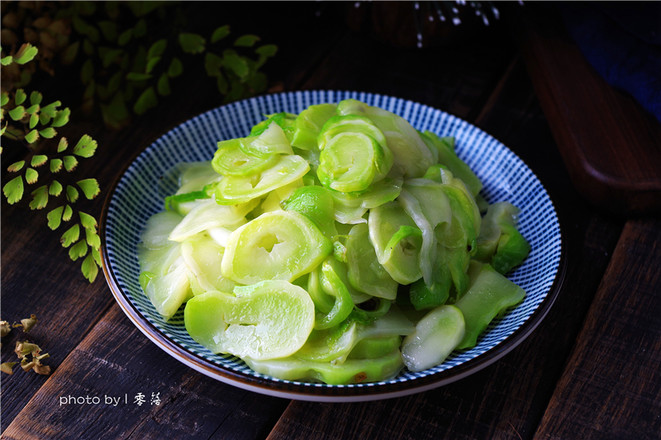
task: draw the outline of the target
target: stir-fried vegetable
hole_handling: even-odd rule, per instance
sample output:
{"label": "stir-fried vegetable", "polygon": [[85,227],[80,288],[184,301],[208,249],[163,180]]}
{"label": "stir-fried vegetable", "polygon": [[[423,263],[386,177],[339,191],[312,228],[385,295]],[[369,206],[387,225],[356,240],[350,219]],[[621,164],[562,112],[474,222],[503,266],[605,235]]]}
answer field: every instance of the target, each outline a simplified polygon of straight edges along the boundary
{"label": "stir-fried vegetable", "polygon": [[331,384],[386,380],[405,368],[415,372],[439,365],[456,350],[472,348],[492,320],[521,301],[526,292],[503,276],[525,259],[531,247],[515,226],[518,210],[506,201],[487,205],[479,194],[483,183],[454,151],[454,139],[414,129],[406,120],[390,112],[353,100],[312,106],[297,115],[284,112],[270,115],[245,137],[220,141],[212,161],[181,166],[179,191],[165,199],[166,211],[149,218],[140,246],[141,286],[166,321],[184,306],[184,324],[192,338],[213,352],[240,356],[253,370],[283,379],[322,381]]}

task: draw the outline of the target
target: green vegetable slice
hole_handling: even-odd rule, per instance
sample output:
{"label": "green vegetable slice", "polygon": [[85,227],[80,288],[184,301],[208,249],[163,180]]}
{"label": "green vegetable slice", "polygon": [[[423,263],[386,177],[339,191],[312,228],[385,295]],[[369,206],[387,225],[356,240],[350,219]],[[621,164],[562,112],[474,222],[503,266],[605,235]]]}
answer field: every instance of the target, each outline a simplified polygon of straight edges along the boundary
{"label": "green vegetable slice", "polygon": [[226,176],[215,186],[215,198],[218,203],[231,205],[246,202],[265,195],[271,191],[289,184],[303,177],[309,171],[309,165],[306,160],[299,156],[295,155],[285,155],[279,157],[278,161],[272,166],[259,173],[248,176]]}
{"label": "green vegetable slice", "polygon": [[292,146],[305,150],[319,150],[317,138],[323,126],[329,118],[335,115],[336,104],[319,104],[310,106],[299,114],[294,121],[293,126],[293,136],[291,142]]}
{"label": "green vegetable slice", "polygon": [[498,272],[505,274],[523,261],[530,251],[530,245],[516,228],[516,218],[519,210],[508,202],[499,202],[489,206],[486,214],[483,219],[480,234],[477,239],[477,251],[475,257],[478,260],[491,263]]}
{"label": "green vegetable slice", "polygon": [[334,203],[332,194],[326,188],[319,186],[303,186],[294,190],[290,197],[286,200],[282,202],[282,209],[290,211],[295,211],[301,213],[315,223],[320,230],[330,239],[337,233],[334,223]]}
{"label": "green vegetable slice", "polygon": [[374,246],[378,261],[386,270],[394,280],[401,284],[407,285],[421,278],[422,274],[420,268],[420,250],[422,246],[422,233],[409,216],[402,209],[398,202],[391,202],[371,210],[368,219],[369,237]]}
{"label": "green vegetable slice", "polygon": [[472,262],[469,271],[471,278],[471,285],[465,294],[454,304],[460,309],[464,316],[466,329],[465,334],[457,348],[461,349],[474,347],[479,336],[493,319],[508,308],[520,303],[525,296],[525,291],[501,274],[496,271],[489,265]]}
{"label": "green vegetable slice", "polygon": [[276,114],[267,115],[267,119],[262,121],[251,128],[250,136],[256,136],[260,134],[270,126],[271,122],[277,123],[283,130],[289,139],[293,136],[294,126],[294,122],[297,116],[294,114],[286,112],[274,113]]}
{"label": "green vegetable slice", "polygon": [[417,323],[415,331],[404,339],[402,346],[402,357],[407,368],[411,371],[421,371],[440,364],[444,361],[457,346],[464,336],[465,332],[465,324],[463,315],[459,308],[451,305],[445,305],[434,309],[426,315]]}
{"label": "green vegetable slice", "polygon": [[285,380],[304,380],[321,381],[328,384],[344,384],[380,381],[392,378],[401,370],[403,365],[400,351],[397,349],[380,358],[366,359],[347,359],[343,364],[335,364],[328,362],[319,362],[302,360],[292,357],[267,361],[262,361],[246,358],[246,363],[254,370],[260,373]]}
{"label": "green vegetable slice", "polygon": [[349,281],[354,288],[370,295],[391,300],[394,300],[397,294],[398,285],[378,261],[374,247],[370,241],[369,236],[369,227],[365,224],[359,224],[352,227],[348,237],[346,245],[347,251],[348,277]]}
{"label": "green vegetable slice", "polygon": [[324,258],[332,252],[332,244],[307,217],[294,211],[273,211],[260,216],[237,229],[230,235],[222,262],[222,275],[240,284],[250,284],[265,280],[282,280],[291,281],[309,272],[322,262]]}
{"label": "green vegetable slice", "polygon": [[242,146],[244,139],[233,139],[229,140],[218,142],[218,147],[211,162],[213,169],[218,173],[224,176],[249,176],[260,172],[274,165],[277,160],[277,156],[275,155],[261,157],[246,153]]}
{"label": "green vegetable slice", "polygon": [[147,278],[143,277],[143,289],[158,312],[163,316],[165,320],[169,320],[176,312],[183,303],[192,295],[189,286],[189,271],[179,251],[179,256],[171,265],[163,275],[154,274],[152,273]]}
{"label": "green vegetable slice", "polygon": [[309,337],[314,324],[314,305],[306,291],[300,287],[281,280],[269,280],[249,286],[239,286],[234,289],[235,296],[224,293],[211,291],[195,297],[188,301],[184,313],[184,322],[187,330],[192,338],[215,353],[229,353],[242,358],[250,358],[256,360],[265,360],[286,357],[298,351]]}
{"label": "green vegetable slice", "polygon": [[320,154],[320,162],[317,171],[317,175],[321,183],[325,186],[336,191],[349,192],[364,191],[371,185],[377,174],[377,163],[383,161],[384,154],[382,149],[373,138],[364,134],[355,132],[342,132],[332,137]]}
{"label": "green vegetable slice", "polygon": [[438,161],[449,168],[454,175],[463,181],[473,196],[477,196],[482,188],[482,183],[478,177],[464,161],[459,158],[454,150],[455,137],[440,137],[436,134],[430,131],[426,131],[422,134],[422,138],[427,144],[431,148],[436,150],[438,154]]}
{"label": "green vegetable slice", "polygon": [[290,142],[282,128],[276,122],[272,121],[258,136],[251,136],[241,139],[240,146],[241,150],[247,154],[259,157],[269,157],[275,154],[294,154]]}
{"label": "green vegetable slice", "polygon": [[148,249],[157,249],[165,247],[170,244],[168,238],[173,229],[180,223],[183,217],[177,213],[165,211],[153,215],[147,220],[145,228],[141,235],[141,245]]}
{"label": "green vegetable slice", "polygon": [[224,248],[216,243],[217,242],[207,234],[199,234],[185,241],[181,245],[181,254],[192,276],[189,280],[192,292],[195,296],[211,290],[225,292],[232,292],[236,284],[232,281],[222,276],[221,269],[222,258],[224,254]]}
{"label": "green vegetable slice", "polygon": [[245,215],[252,210],[256,206],[256,202],[251,202],[230,206],[217,204],[214,200],[210,199],[198,203],[181,221],[172,231],[169,236],[170,240],[180,242],[201,232],[207,230],[220,227],[225,227],[234,229],[245,222]]}

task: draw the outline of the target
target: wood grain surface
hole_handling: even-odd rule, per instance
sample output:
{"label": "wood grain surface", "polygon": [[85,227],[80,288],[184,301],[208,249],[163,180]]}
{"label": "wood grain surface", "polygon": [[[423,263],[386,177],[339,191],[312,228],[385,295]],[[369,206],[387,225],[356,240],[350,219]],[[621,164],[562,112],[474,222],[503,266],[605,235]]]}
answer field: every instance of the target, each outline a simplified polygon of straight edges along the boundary
{"label": "wood grain surface", "polygon": [[[2,319],[13,321],[35,312],[41,320],[29,337],[51,354],[52,375],[46,377],[20,371],[2,378],[1,426],[3,439],[373,439],[515,439],[656,438],[661,429],[660,361],[661,347],[659,279],[661,222],[650,214],[628,219],[626,209],[615,215],[590,203],[559,142],[605,137],[615,125],[588,120],[582,126],[559,124],[569,114],[579,113],[598,78],[581,76],[583,94],[564,102],[563,116],[548,100],[577,91],[544,67],[548,61],[530,53],[529,31],[503,20],[495,26],[473,29],[471,34],[422,49],[394,44],[355,24],[353,3],[303,2],[296,8],[283,8],[281,3],[231,3],[197,4],[201,29],[225,18],[239,30],[247,29],[280,46],[278,56],[266,65],[272,91],[308,89],[345,89],[387,94],[417,101],[449,112],[480,127],[507,145],[537,174],[553,199],[562,227],[566,273],[561,293],[547,317],[526,341],[496,363],[449,386],[406,397],[366,403],[330,404],[293,401],[252,393],[214,381],[169,357],[136,329],[115,302],[103,279],[87,284],[46,226],[45,216],[33,215],[20,206],[2,206]],[[69,130],[91,133],[101,145],[88,173],[98,177],[103,188],[109,188],[126,162],[160,135],[193,116],[220,105],[218,97],[209,93],[199,72],[188,71],[185,83],[157,108],[121,131],[109,131],[95,119],[81,119],[75,110]],[[617,126],[612,148],[621,148],[623,140],[645,135],[631,133],[641,127],[634,123]],[[120,399],[99,405],[65,403],[70,395]],[[16,329],[2,341],[3,362],[11,357],[15,341],[24,336]],[[616,100],[603,100],[603,118],[620,118],[622,109]],[[553,39],[554,49],[576,51],[570,41]],[[94,212],[100,212],[100,198],[88,206]],[[137,393],[145,395],[145,403],[136,405]],[[7,175],[3,156],[3,179]]]}

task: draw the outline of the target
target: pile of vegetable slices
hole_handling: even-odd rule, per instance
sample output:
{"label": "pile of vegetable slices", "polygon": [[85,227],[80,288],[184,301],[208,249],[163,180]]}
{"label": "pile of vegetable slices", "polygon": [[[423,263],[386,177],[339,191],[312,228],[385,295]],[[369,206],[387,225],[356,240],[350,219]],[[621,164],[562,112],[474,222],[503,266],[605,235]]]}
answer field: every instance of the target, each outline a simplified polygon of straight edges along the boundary
{"label": "pile of vegetable slices", "polygon": [[157,310],[167,321],[185,304],[184,321],[191,338],[215,353],[227,353],[241,358],[255,371],[282,379],[341,384],[387,380],[405,368],[418,372],[440,364],[455,350],[471,348],[492,319],[523,300],[526,292],[503,276],[526,258],[531,247],[516,227],[517,208],[505,201],[488,205],[479,194],[483,184],[454,151],[454,139],[414,129],[405,119],[388,111],[351,99],[334,104],[312,105],[297,115],[278,112],[253,127],[248,137],[220,141],[212,161],[183,165],[177,193],[165,199],[166,210],[149,218],[139,246],[140,283]]}

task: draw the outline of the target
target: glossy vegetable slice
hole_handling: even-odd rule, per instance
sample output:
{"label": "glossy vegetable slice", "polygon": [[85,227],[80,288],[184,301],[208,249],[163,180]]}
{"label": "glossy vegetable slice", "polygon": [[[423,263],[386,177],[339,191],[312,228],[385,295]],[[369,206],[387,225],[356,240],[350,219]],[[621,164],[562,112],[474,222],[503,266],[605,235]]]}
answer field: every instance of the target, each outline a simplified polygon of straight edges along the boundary
{"label": "glossy vegetable slice", "polygon": [[309,165],[306,160],[299,156],[295,155],[284,155],[279,157],[275,164],[259,173],[253,174],[249,176],[226,176],[215,186],[215,198],[218,203],[231,205],[246,202],[261,197],[274,190],[289,184],[303,177],[309,171]]}
{"label": "glossy vegetable slice", "polygon": [[461,311],[465,319],[466,329],[465,334],[457,348],[461,349],[474,347],[479,336],[493,319],[508,308],[520,303],[525,296],[525,291],[504,276],[493,269],[490,265],[473,262],[470,269],[471,279],[471,284],[468,290],[455,304]]}
{"label": "glossy vegetable slice", "polygon": [[481,261],[490,262],[495,269],[501,273],[505,274],[523,261],[530,251],[530,245],[516,228],[517,216],[520,210],[508,202],[498,202],[489,206],[486,214],[483,219],[481,232],[477,239],[477,251],[475,258]]}
{"label": "glossy vegetable slice", "polygon": [[371,210],[368,219],[369,237],[374,246],[378,261],[386,270],[394,280],[401,284],[407,285],[421,278],[422,274],[420,267],[420,251],[422,247],[422,233],[409,216],[403,210],[397,202],[393,202],[379,206]]}
{"label": "glossy vegetable slice", "polygon": [[336,191],[351,192],[364,191],[371,185],[378,173],[378,164],[384,160],[383,150],[373,138],[362,133],[342,132],[332,137],[320,154],[320,162],[317,171],[317,175],[321,183],[325,186]]}
{"label": "glossy vegetable slice", "polygon": [[229,140],[218,142],[218,147],[211,162],[213,169],[222,176],[245,176],[252,175],[272,166],[277,160],[277,155],[258,156],[246,153],[242,146],[244,139],[233,139]]}
{"label": "glossy vegetable slice", "polygon": [[305,216],[315,223],[320,230],[330,239],[337,233],[334,223],[334,203],[333,196],[329,190],[320,186],[303,186],[294,190],[290,196],[282,203],[282,209],[290,211],[296,211]]}
{"label": "glossy vegetable slice", "polygon": [[294,154],[290,142],[280,125],[272,120],[262,132],[255,136],[250,136],[242,139],[239,144],[242,151],[249,155],[260,157],[269,157],[276,154]]}
{"label": "glossy vegetable slice", "polygon": [[181,245],[181,254],[192,276],[189,278],[191,290],[194,295],[198,295],[211,290],[215,290],[223,292],[232,292],[236,283],[222,276],[221,268],[222,258],[224,254],[224,247],[220,246],[213,238],[206,234],[199,234],[185,241]]}
{"label": "glossy vegetable slice", "polygon": [[297,116],[293,123],[293,135],[291,143],[294,147],[306,150],[319,150],[317,139],[322,128],[326,121],[335,115],[336,104],[324,103],[326,104],[311,105]]}
{"label": "glossy vegetable slice", "polygon": [[282,280],[291,281],[315,268],[332,250],[332,245],[312,221],[303,215],[294,211],[273,211],[262,215],[240,227],[230,235],[222,262],[222,272],[225,277],[242,284],[250,284],[265,280]]}
{"label": "glossy vegetable slice", "polygon": [[260,373],[285,380],[306,380],[319,381],[329,384],[335,385],[366,382],[372,382],[386,380],[395,376],[403,367],[402,359],[398,349],[378,358],[366,359],[347,359],[343,364],[335,364],[328,362],[319,362],[302,360],[292,357],[267,361],[262,361],[246,358],[246,363],[254,370]]}
{"label": "glossy vegetable slice", "polygon": [[464,336],[465,332],[465,324],[463,314],[456,306],[446,305],[434,309],[426,315],[417,323],[415,331],[404,339],[402,346],[402,357],[407,368],[411,371],[421,371],[440,364],[444,361],[457,346]]}
{"label": "glossy vegetable slice", "polygon": [[175,314],[179,308],[192,294],[189,287],[189,270],[179,252],[179,255],[163,274],[156,274],[152,272],[143,272],[141,275],[143,289],[151,301],[158,313],[162,315],[165,320],[169,320]]}
{"label": "glossy vegetable slice", "polygon": [[369,237],[369,227],[365,224],[359,224],[352,227],[346,242],[347,253],[348,277],[349,281],[354,288],[370,295],[391,300],[394,300],[397,294],[398,285],[378,261],[376,253]]}
{"label": "glossy vegetable slice", "polygon": [[179,223],[172,231],[169,236],[169,240],[181,242],[201,232],[211,229],[221,227],[226,227],[232,230],[245,222],[245,215],[257,206],[255,202],[251,202],[229,206],[217,204],[212,198],[198,203]]}
{"label": "glossy vegetable slice", "polygon": [[184,313],[184,322],[187,330],[192,338],[215,353],[229,353],[239,357],[260,360],[274,359],[289,356],[301,348],[309,336],[314,324],[314,305],[305,290],[286,281],[268,280],[249,286],[237,287],[234,291],[236,296],[224,293],[211,291],[195,297],[188,301]]}

